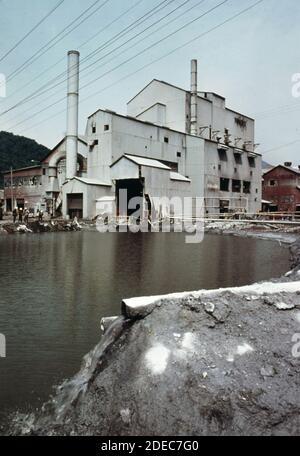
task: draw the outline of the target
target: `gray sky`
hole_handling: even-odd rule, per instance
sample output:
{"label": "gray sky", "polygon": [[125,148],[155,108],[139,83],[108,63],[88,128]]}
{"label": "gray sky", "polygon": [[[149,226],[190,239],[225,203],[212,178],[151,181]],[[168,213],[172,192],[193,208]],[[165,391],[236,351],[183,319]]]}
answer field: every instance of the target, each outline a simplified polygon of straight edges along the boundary
{"label": "gray sky", "polygon": [[[292,97],[292,75],[300,72],[300,60],[298,55],[300,7],[299,0],[266,0],[248,12],[189,45],[119,83],[114,83],[150,62],[217,25],[255,2],[255,0],[230,0],[172,37],[81,90],[80,99],[91,97],[80,104],[80,129],[83,134],[87,116],[99,108],[108,108],[122,113],[126,113],[126,102],[154,77],[189,89],[189,67],[191,58],[197,58],[199,62],[199,89],[216,92],[226,97],[228,107],[256,118],[256,139],[261,145],[258,151],[265,153],[265,160],[275,163],[290,160],[299,165],[300,133],[298,119],[300,112],[300,99]],[[76,49],[95,34],[135,4],[139,0],[109,0],[105,6],[92,14],[90,18],[7,83],[7,98],[0,98],[0,112],[10,108],[66,69],[66,54],[69,49]],[[223,0],[206,0],[189,13],[181,14],[200,1],[191,0],[167,18],[140,36],[141,39],[151,33],[142,43],[137,39],[120,48],[123,43],[183,3],[185,0],[174,0],[170,5],[117,41],[85,64],[81,68],[112,51],[117,49],[81,75],[81,86],[102,75],[204,12],[219,4]],[[65,112],[34,127],[34,125],[65,109],[65,100],[50,108],[46,107],[65,96],[66,84],[62,76],[63,83],[41,96],[0,117],[0,130],[6,130],[33,138],[49,147],[53,147],[65,133]],[[54,38],[96,0],[64,0],[63,4],[12,52],[0,62],[0,72],[8,77],[49,41]],[[57,4],[60,0],[0,0],[0,59]],[[152,8],[159,4],[162,0],[142,0],[136,7],[80,49],[82,59]],[[17,125],[44,108],[45,111],[21,124]],[[165,28],[160,27],[179,15],[178,19]],[[102,4],[101,0],[81,20]],[[47,71],[49,67],[61,59],[62,61]],[[33,80],[44,71],[38,80]],[[136,43],[135,47],[125,50]]]}

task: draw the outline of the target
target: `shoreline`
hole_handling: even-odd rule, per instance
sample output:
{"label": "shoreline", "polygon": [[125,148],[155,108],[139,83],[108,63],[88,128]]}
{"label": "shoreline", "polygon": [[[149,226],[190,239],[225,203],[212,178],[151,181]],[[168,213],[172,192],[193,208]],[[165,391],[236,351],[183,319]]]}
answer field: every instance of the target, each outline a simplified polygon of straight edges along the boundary
{"label": "shoreline", "polygon": [[[300,238],[300,227],[289,227],[281,224],[277,225],[276,224],[270,225],[267,223],[258,226],[248,221],[242,222],[229,222],[225,221],[213,222],[206,221],[205,224],[205,234],[216,234],[229,235],[243,237],[252,237],[257,239],[277,241],[283,244],[291,245]],[[96,222],[92,221],[70,221],[59,219],[57,220],[51,220],[40,222],[38,220],[30,221],[26,226],[24,223],[0,222],[0,236],[13,235],[26,235],[54,232],[96,231]]]}

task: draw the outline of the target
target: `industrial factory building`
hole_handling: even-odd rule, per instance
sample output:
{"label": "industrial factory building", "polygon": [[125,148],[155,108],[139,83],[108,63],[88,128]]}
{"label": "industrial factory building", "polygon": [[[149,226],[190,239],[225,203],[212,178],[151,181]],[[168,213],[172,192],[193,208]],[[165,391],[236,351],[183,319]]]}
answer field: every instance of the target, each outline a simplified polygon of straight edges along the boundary
{"label": "industrial factory building", "polygon": [[198,91],[197,78],[197,62],[192,60],[191,79],[191,91],[185,90],[162,81],[154,80],[144,88],[128,103],[126,116],[109,110],[99,109],[88,118],[83,148],[78,136],[79,53],[71,50],[69,58],[67,134],[61,154],[55,150],[42,166],[42,195],[52,201],[51,207],[62,211],[62,216],[93,218],[98,215],[101,201],[114,200],[118,209],[119,190],[127,189],[128,201],[133,197],[142,197],[147,212],[160,212],[162,216],[171,214],[171,208],[157,206],[156,199],[162,197],[204,199],[206,214],[216,214],[239,211],[255,213],[261,209],[261,156],[255,152],[254,120],[226,107],[226,99],[214,93]]}
{"label": "industrial factory building", "polygon": [[[66,151],[67,143],[66,138],[63,138],[44,159],[40,164],[29,167],[11,171],[4,172],[4,208],[6,212],[10,212],[13,207],[23,208],[27,207],[31,213],[36,214],[38,210],[54,215],[61,210],[62,204],[60,197],[63,183],[66,181]],[[76,172],[79,177],[85,177],[87,166],[87,143],[84,137],[78,137],[77,142],[77,170]]]}

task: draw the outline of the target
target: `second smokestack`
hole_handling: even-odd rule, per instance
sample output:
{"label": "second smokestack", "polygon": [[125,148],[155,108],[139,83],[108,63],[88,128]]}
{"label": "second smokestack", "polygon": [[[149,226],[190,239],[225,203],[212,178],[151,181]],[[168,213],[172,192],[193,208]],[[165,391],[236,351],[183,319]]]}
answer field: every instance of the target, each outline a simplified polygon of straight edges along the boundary
{"label": "second smokestack", "polygon": [[78,137],[78,117],[79,95],[79,61],[80,55],[78,51],[68,51],[68,85],[67,108],[67,127],[66,150],[66,179],[73,179],[77,174]]}
{"label": "second smokestack", "polygon": [[191,129],[190,133],[193,135],[197,135],[198,133],[198,77],[197,64],[197,60],[192,60],[191,63]]}

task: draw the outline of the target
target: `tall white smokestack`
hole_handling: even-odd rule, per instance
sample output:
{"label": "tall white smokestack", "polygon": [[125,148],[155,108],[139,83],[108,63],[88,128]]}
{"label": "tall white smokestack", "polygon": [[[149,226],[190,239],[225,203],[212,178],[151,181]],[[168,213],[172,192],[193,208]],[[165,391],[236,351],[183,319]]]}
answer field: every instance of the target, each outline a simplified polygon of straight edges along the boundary
{"label": "tall white smokestack", "polygon": [[191,129],[190,133],[193,135],[197,135],[198,133],[198,114],[197,110],[198,106],[198,79],[197,64],[197,60],[192,60],[191,63]]}
{"label": "tall white smokestack", "polygon": [[79,94],[79,59],[80,55],[78,51],[68,51],[68,84],[67,107],[67,128],[66,151],[66,178],[71,179],[76,176],[77,172],[78,137],[78,116]]}

